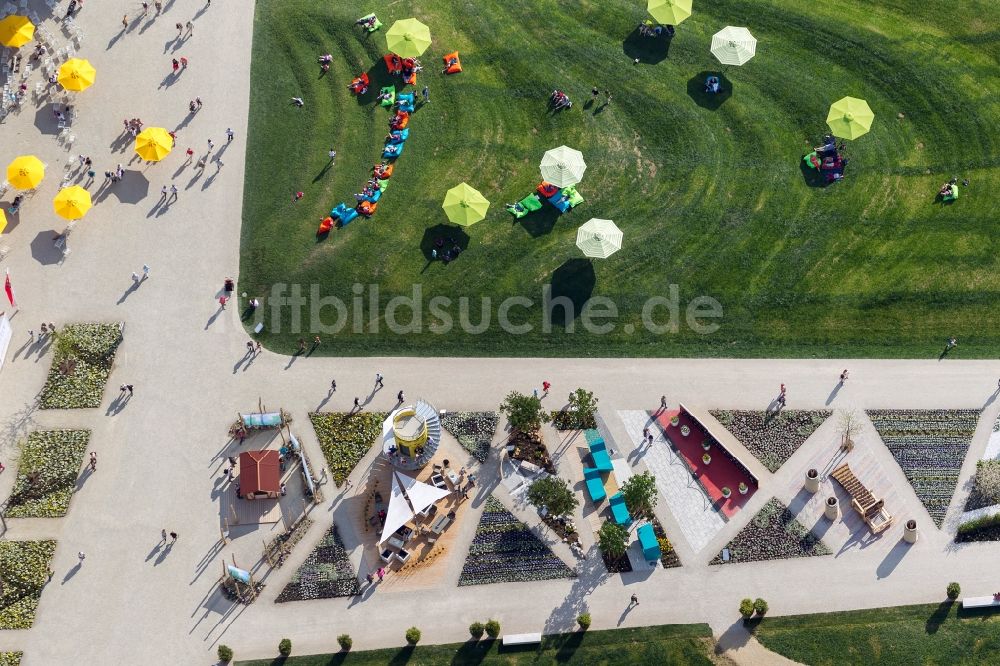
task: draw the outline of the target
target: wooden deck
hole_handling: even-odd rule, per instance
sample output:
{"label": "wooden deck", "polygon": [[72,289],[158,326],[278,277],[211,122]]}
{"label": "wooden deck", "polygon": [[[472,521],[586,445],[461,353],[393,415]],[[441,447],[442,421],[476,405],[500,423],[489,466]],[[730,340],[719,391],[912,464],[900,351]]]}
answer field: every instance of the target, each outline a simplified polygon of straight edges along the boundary
{"label": "wooden deck", "polygon": [[279,499],[267,499],[245,500],[237,497],[238,483],[228,483],[222,499],[222,505],[227,507],[227,522],[231,525],[272,524],[280,522],[282,518]]}

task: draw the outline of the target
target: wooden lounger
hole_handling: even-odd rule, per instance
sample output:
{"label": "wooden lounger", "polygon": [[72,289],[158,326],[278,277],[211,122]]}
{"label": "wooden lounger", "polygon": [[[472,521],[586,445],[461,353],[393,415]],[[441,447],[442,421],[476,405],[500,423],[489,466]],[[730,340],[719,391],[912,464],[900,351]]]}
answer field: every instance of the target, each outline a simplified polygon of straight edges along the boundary
{"label": "wooden lounger", "polygon": [[858,480],[846,463],[832,471],[831,476],[840,483],[852,498],[852,506],[862,517],[873,533],[877,534],[882,532],[892,525],[893,517],[884,509],[884,500],[876,499],[866,487]]}

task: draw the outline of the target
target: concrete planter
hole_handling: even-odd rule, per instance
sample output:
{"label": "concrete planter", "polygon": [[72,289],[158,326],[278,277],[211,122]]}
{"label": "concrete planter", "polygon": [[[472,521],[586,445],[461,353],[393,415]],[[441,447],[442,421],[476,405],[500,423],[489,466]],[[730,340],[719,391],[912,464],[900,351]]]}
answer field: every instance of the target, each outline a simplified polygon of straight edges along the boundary
{"label": "concrete planter", "polygon": [[812,494],[818,492],[820,484],[819,474],[816,469],[811,469],[807,471],[805,481],[805,489]]}
{"label": "concrete planter", "polygon": [[826,500],[825,509],[825,517],[832,521],[835,520],[839,517],[839,502],[836,496],[831,496]]}
{"label": "concrete planter", "polygon": [[916,543],[918,536],[917,525],[916,521],[911,519],[907,521],[904,527],[903,538],[906,542],[913,544]]}

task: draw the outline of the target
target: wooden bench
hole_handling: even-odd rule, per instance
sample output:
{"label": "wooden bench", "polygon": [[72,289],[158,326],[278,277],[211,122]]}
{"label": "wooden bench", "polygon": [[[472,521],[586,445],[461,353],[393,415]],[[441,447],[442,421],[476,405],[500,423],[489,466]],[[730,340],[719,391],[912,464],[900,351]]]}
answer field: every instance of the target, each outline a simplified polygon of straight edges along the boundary
{"label": "wooden bench", "polygon": [[967,597],[962,600],[962,607],[966,609],[977,608],[1000,607],[1000,599],[993,596],[984,596],[982,597]]}
{"label": "wooden bench", "polygon": [[875,498],[871,493],[855,476],[846,463],[831,472],[831,476],[840,483],[852,498],[852,507],[861,515],[871,531],[875,534],[885,531],[893,523],[893,517],[884,508],[884,500]]}
{"label": "wooden bench", "polygon": [[503,636],[502,641],[504,646],[525,645],[537,643],[540,643],[542,639],[542,635],[539,631],[538,633],[528,633],[508,635]]}

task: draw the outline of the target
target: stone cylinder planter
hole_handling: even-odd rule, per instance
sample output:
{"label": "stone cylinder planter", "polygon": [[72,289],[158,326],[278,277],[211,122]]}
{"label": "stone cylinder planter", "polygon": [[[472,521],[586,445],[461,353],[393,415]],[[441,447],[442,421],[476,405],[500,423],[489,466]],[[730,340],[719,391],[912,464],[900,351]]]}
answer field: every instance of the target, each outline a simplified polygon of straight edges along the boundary
{"label": "stone cylinder planter", "polygon": [[825,509],[825,517],[832,521],[835,520],[839,517],[839,502],[836,496],[831,496],[826,500]]}
{"label": "stone cylinder planter", "polygon": [[917,524],[915,520],[912,519],[907,521],[904,527],[903,537],[905,541],[912,544],[916,542],[918,537]]}
{"label": "stone cylinder planter", "polygon": [[819,474],[816,469],[809,469],[806,474],[805,483],[805,489],[812,494],[818,492],[820,483]]}

